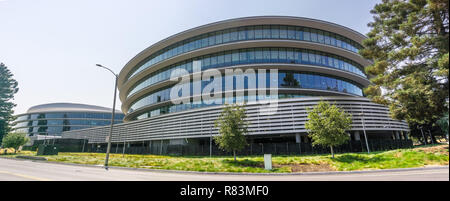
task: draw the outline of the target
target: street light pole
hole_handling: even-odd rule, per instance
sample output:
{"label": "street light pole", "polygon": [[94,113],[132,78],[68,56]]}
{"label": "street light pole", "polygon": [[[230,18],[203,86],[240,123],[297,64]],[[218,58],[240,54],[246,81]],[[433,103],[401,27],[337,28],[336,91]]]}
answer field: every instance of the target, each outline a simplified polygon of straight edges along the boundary
{"label": "street light pole", "polygon": [[361,109],[362,111],[361,116],[363,128],[364,135],[366,144],[366,146],[368,153],[370,153],[369,144],[368,146],[368,141],[365,128],[364,118],[364,114],[362,105],[361,104]]}
{"label": "street light pole", "polygon": [[84,152],[85,143],[86,139],[86,136],[84,136],[83,145],[82,152]]}
{"label": "street light pole", "polygon": [[99,64],[96,64],[96,66],[107,69],[108,70],[115,75],[115,80],[114,95],[113,104],[112,113],[110,130],[109,135],[107,139],[108,142],[106,156],[104,165],[106,170],[108,170],[109,152],[110,154],[111,143],[113,127],[115,116],[115,111],[116,95],[117,89],[118,75],[116,74],[110,69]]}

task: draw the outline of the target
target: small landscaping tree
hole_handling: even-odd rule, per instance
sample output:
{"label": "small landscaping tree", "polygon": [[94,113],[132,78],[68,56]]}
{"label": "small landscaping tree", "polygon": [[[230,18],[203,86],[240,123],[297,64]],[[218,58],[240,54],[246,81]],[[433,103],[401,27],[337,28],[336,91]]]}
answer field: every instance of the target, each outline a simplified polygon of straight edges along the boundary
{"label": "small landscaping tree", "polygon": [[305,123],[305,127],[312,139],[312,146],[319,145],[330,147],[333,159],[334,155],[333,147],[341,145],[345,143],[349,140],[349,136],[345,131],[351,128],[351,122],[352,124],[351,116],[339,108],[334,105],[331,105],[327,102],[321,101],[312,109],[308,107],[308,118],[309,120]]}
{"label": "small landscaping tree", "polygon": [[215,127],[219,129],[219,135],[213,137],[218,147],[227,151],[233,151],[234,161],[236,161],[236,151],[242,150],[247,144],[246,140],[244,135],[247,134],[247,126],[248,124],[245,119],[246,118],[245,109],[242,105],[227,105],[223,110],[221,114],[215,122]]}
{"label": "small landscaping tree", "polygon": [[14,152],[15,154],[19,147],[25,145],[29,140],[25,133],[10,133],[3,137],[2,146],[5,148],[14,148]]}

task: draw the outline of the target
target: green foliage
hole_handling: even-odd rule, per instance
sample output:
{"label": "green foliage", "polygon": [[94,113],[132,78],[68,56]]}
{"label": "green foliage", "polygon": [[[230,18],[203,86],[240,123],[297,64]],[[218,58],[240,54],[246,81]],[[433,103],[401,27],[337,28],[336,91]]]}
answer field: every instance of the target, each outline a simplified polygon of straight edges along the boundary
{"label": "green foliage", "polygon": [[331,148],[332,155],[333,159],[334,157],[333,147],[341,145],[345,143],[350,139],[346,131],[351,128],[352,121],[351,116],[343,111],[335,105],[331,105],[327,102],[321,101],[312,109],[308,108],[308,120],[305,124],[305,128],[306,128],[313,141],[312,144],[313,146],[318,145],[327,146]]}
{"label": "green foliage", "polygon": [[29,140],[25,133],[10,133],[3,137],[2,146],[5,148],[14,148],[15,152],[17,151],[19,147],[25,145]]}
{"label": "green foliage", "polygon": [[13,113],[12,109],[16,105],[13,103],[9,101],[14,98],[14,94],[18,91],[17,85],[18,87],[18,82],[11,77],[13,76],[6,66],[2,63],[0,63],[0,145],[4,135],[10,131],[10,122],[14,120]]}
{"label": "green foliage", "polygon": [[411,125],[424,125],[430,128],[435,121],[443,116],[443,112],[448,110],[449,84],[448,86],[449,64],[449,0],[384,0],[378,4],[371,11],[375,20],[367,25],[372,29],[367,35],[368,37],[363,43],[365,48],[359,51],[364,58],[372,60],[373,64],[366,67],[366,72],[373,75],[371,80],[374,84],[363,91],[375,102],[389,106],[393,119],[404,119]]}
{"label": "green foliage", "polygon": [[437,123],[443,132],[444,134],[448,135],[449,133],[449,113],[447,112],[442,118],[437,121]]}
{"label": "green foliage", "polygon": [[236,161],[236,156],[235,152],[240,150],[244,148],[247,144],[246,140],[244,135],[248,133],[247,129],[248,123],[245,119],[246,115],[244,106],[238,105],[227,105],[223,109],[222,113],[215,122],[215,127],[219,129],[219,135],[213,137],[218,147],[227,151],[232,151]]}
{"label": "green foliage", "polygon": [[[231,157],[223,156],[203,157],[181,156],[140,155],[124,154],[110,154],[110,166],[155,169],[180,170],[189,171],[214,172],[241,172],[266,173],[270,172],[281,173],[288,173],[294,171],[288,166],[301,166],[310,165],[327,164],[337,171],[346,171],[357,170],[423,167],[427,165],[448,165],[448,145],[439,145],[441,151],[422,151],[423,146],[419,148],[409,149],[400,149],[396,150],[366,153],[353,153],[337,154],[335,159],[330,159],[329,155],[312,155],[290,156],[276,156],[272,157],[274,170],[264,170],[264,158],[261,156],[245,156],[236,161],[232,160]],[[49,161],[56,162],[97,165],[104,165],[105,153],[77,153],[61,152],[57,155],[47,155],[43,156]],[[22,151],[17,155],[35,156],[37,152],[26,151]],[[16,155],[0,155],[0,157],[15,157]]]}

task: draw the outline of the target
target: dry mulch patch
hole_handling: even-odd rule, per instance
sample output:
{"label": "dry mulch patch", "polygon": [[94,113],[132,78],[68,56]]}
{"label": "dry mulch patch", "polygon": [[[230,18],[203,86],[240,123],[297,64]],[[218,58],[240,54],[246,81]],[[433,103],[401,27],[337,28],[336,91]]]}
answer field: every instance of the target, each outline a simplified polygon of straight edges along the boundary
{"label": "dry mulch patch", "polygon": [[438,145],[440,146],[426,147],[420,148],[416,148],[417,150],[421,150],[427,153],[439,153],[447,155],[449,155],[449,145]]}

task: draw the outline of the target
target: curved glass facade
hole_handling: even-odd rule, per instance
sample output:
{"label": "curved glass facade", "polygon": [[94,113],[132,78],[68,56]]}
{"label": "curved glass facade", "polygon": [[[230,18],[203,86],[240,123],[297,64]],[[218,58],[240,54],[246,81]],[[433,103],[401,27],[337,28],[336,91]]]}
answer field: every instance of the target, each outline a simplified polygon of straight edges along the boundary
{"label": "curved glass facade", "polygon": [[[65,118],[71,119],[73,118],[94,119],[111,119],[111,113],[100,113],[80,112],[53,112],[49,113],[38,113],[22,115],[18,117],[16,121],[32,120],[39,119],[46,119]],[[123,114],[115,114],[115,119],[118,120],[122,120],[124,116]]]}
{"label": "curved glass facade", "polygon": [[[278,142],[288,145],[296,143],[288,148],[297,147],[298,142],[308,137],[308,131],[305,126],[309,109],[321,101],[328,101],[352,115],[352,125],[347,131],[355,142],[365,138],[389,138],[400,131],[408,131],[407,123],[392,119],[389,115],[389,109],[382,105],[377,104],[364,97],[363,88],[371,84],[363,68],[371,63],[357,54],[366,36],[351,29],[331,23],[312,19],[288,16],[255,16],[222,21],[209,24],[188,30],[167,38],[147,48],[131,59],[120,72],[118,83],[125,123],[114,126],[111,141],[119,147],[129,145],[147,150],[151,147],[152,153],[162,154],[163,149],[171,150],[170,145],[177,145],[176,149],[192,145],[201,146],[208,143],[211,136],[220,135],[220,131],[214,124],[226,104],[245,103],[248,125],[248,137],[252,142],[266,143],[277,150]],[[109,127],[103,127],[63,132],[63,138],[89,139],[89,143],[107,147],[104,139],[109,134]]]}
{"label": "curved glass facade", "polygon": [[[361,87],[349,80],[313,73],[301,73],[289,71],[280,71],[278,74],[278,88],[299,88],[323,90],[334,91],[346,93],[359,96],[363,96],[362,87]],[[128,113],[132,112],[140,108],[157,103],[171,100],[170,99],[170,95],[171,87],[166,87],[150,93],[149,93],[131,104],[129,108]],[[266,77],[266,86],[258,86],[259,81],[257,75],[255,82],[257,88],[269,88],[272,76],[268,73]],[[221,79],[222,85],[222,91],[225,92],[225,80],[229,79],[226,75]],[[201,81],[201,88],[202,90],[213,81]],[[188,84],[191,90],[195,83],[191,81],[190,83],[182,84],[184,85]],[[233,80],[233,90],[237,89],[236,79]],[[248,82],[244,82],[244,89],[250,89]],[[202,95],[200,94],[194,94],[192,89],[190,96],[197,95]]]}
{"label": "curved glass facade", "polygon": [[[29,136],[38,135],[61,135],[62,131],[67,131],[79,129],[89,128],[99,126],[103,126],[110,125],[111,119],[111,113],[80,112],[44,112],[38,113],[25,114],[17,117],[14,127],[15,131],[27,133]],[[124,114],[115,114],[115,119],[114,123],[123,123]]]}
{"label": "curved glass facade", "polygon": [[334,33],[317,29],[305,27],[280,25],[257,25],[255,26],[248,26],[232,28],[213,32],[207,33],[181,41],[167,47],[153,54],[132,69],[126,77],[127,80],[143,70],[155,64],[172,57],[188,52],[202,48],[239,41],[254,40],[263,40],[267,39],[274,40],[290,40],[305,41],[333,46],[357,53],[362,46],[350,39]]}
{"label": "curved glass facade", "polygon": [[318,51],[293,48],[255,48],[241,49],[229,51],[225,51],[198,57],[174,64],[170,66],[157,71],[145,77],[131,88],[127,96],[127,98],[144,88],[159,82],[170,79],[171,72],[181,68],[192,74],[192,62],[197,60],[202,62],[202,70],[206,70],[212,68],[217,68],[236,65],[270,63],[298,64],[313,65],[338,69],[353,73],[361,76],[367,78],[363,71],[363,67],[357,63],[339,56]]}

